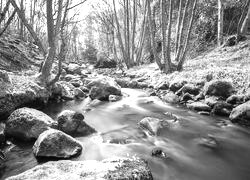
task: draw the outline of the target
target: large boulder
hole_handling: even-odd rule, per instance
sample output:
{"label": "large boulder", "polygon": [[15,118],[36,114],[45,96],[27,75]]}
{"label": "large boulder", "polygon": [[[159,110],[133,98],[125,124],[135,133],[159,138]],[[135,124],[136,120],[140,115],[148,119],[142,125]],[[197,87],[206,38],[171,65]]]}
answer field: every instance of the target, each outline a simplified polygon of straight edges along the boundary
{"label": "large boulder", "polygon": [[4,132],[6,136],[8,136],[27,141],[32,140],[34,140],[38,138],[40,134],[47,130],[51,128],[56,128],[57,126],[57,122],[56,122],[47,115],[42,112],[35,109],[27,108],[22,108],[14,111],[9,117],[6,123],[6,126]]}
{"label": "large boulder", "polygon": [[23,76],[11,74],[4,73],[0,73],[0,116],[3,118],[7,118],[16,108],[21,107],[28,106],[32,104],[37,106],[42,105],[47,102],[48,98],[49,100],[50,93],[47,88],[41,86],[36,83],[33,76]]}
{"label": "large boulder", "polygon": [[162,98],[164,102],[175,104],[179,103],[180,101],[180,100],[179,96],[173,93],[174,92],[170,92],[166,94],[162,97]]}
{"label": "large boulder", "polygon": [[176,94],[179,96],[183,94],[188,93],[194,95],[198,95],[200,91],[200,89],[196,86],[192,84],[185,84],[182,88],[177,91]]}
{"label": "large boulder", "polygon": [[145,117],[145,118],[141,120],[138,124],[141,128],[146,130],[151,135],[158,135],[158,131],[163,128],[168,126],[168,125],[167,121],[161,120],[157,118],[147,117]]}
{"label": "large boulder", "polygon": [[114,58],[110,57],[109,58],[106,54],[102,52],[98,52],[97,55],[97,62],[94,67],[97,68],[116,68],[117,64],[117,63]]}
{"label": "large boulder", "polygon": [[212,114],[223,116],[229,116],[232,110],[232,105],[223,101],[219,101],[221,102],[218,102],[214,105],[212,110]]}
{"label": "large boulder", "polygon": [[73,86],[78,88],[79,87],[83,85],[82,81],[79,79],[73,79],[68,82],[71,83]]}
{"label": "large boulder", "polygon": [[206,104],[202,102],[192,102],[194,103],[187,104],[187,107],[190,109],[198,111],[206,111],[210,112],[211,111],[211,107]]}
{"label": "large boulder", "polygon": [[74,63],[70,63],[67,68],[67,70],[66,68],[67,73],[72,74],[81,74],[81,66],[79,66],[79,65]]}
{"label": "large boulder", "polygon": [[110,94],[111,95],[116,95],[121,96],[121,87],[117,84],[113,78],[105,77],[101,77],[99,78],[94,80],[87,84],[87,86],[90,90],[90,94],[89,95],[91,99],[108,100]]}
{"label": "large boulder", "polygon": [[97,62],[94,67],[97,68],[116,68],[117,64],[117,63],[114,59],[110,59],[106,58],[108,59],[101,59],[98,61]]}
{"label": "large boulder", "polygon": [[36,157],[46,157],[65,158],[69,158],[80,154],[82,150],[82,146],[80,142],[79,142],[72,137],[66,134],[61,131],[53,129],[51,129],[42,133],[39,137],[35,143],[33,147],[33,152]]}
{"label": "large boulder", "polygon": [[84,115],[78,112],[77,112],[70,110],[65,110],[59,114],[57,118],[58,125],[58,129],[70,135],[86,135],[86,136],[95,132],[96,132],[93,128],[88,125],[84,120]]}
{"label": "large boulder", "polygon": [[185,79],[179,79],[175,80],[172,80],[174,81],[170,82],[169,88],[171,91],[175,92],[182,88],[187,82]]}
{"label": "large boulder", "polygon": [[76,99],[82,99],[87,97],[87,95],[79,88],[75,88],[74,90],[74,94]]}
{"label": "large boulder", "polygon": [[77,180],[92,180],[96,179],[101,180],[116,180],[120,179],[137,180],[153,180],[153,177],[147,163],[143,160],[136,158],[131,159],[125,158],[111,158],[113,159],[108,159],[101,161],[90,160],[86,161],[75,161],[65,160],[50,162],[37,166],[23,173],[6,179],[9,180],[46,180],[50,179],[59,180],[70,180],[68,179]]}
{"label": "large boulder", "polygon": [[204,89],[204,95],[215,96],[226,98],[227,98],[232,95],[232,94],[234,91],[234,89],[231,82],[224,80],[215,80],[211,81],[205,84]]}
{"label": "large boulder", "polygon": [[72,80],[80,80],[80,77],[76,75],[68,74],[66,76],[65,74],[64,80],[68,82]]}
{"label": "large boulder", "polygon": [[231,96],[227,98],[226,102],[232,104],[233,105],[237,104],[241,104],[244,103],[245,99],[245,96],[243,95],[231,95]]}
{"label": "large boulder", "polygon": [[205,103],[211,107],[213,108],[215,104],[219,102],[220,101],[222,100],[218,97],[214,96],[208,96],[210,97],[205,97]]}
{"label": "large boulder", "polygon": [[194,96],[188,93],[186,93],[182,95],[180,99],[180,101],[185,103],[185,102],[189,101],[193,101],[194,100]]}
{"label": "large boulder", "polygon": [[247,102],[240,105],[233,109],[230,115],[230,117],[229,117],[232,122],[238,122],[242,123],[241,122],[245,124],[246,122],[249,126],[250,122],[250,101],[247,101]]}
{"label": "large boulder", "polygon": [[75,92],[74,91],[75,87],[70,83],[65,81],[59,81],[55,83],[52,89],[53,96],[55,97],[59,97],[65,100],[73,100],[75,96]]}
{"label": "large boulder", "polygon": [[118,78],[114,80],[118,83],[117,84],[123,88],[128,88],[130,83],[130,78]]}

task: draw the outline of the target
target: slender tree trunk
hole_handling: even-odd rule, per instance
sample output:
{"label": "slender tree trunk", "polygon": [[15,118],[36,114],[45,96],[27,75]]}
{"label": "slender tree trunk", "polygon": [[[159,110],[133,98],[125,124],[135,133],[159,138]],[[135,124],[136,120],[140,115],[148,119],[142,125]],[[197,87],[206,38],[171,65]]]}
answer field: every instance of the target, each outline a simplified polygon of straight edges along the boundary
{"label": "slender tree trunk", "polygon": [[129,63],[128,63],[129,65],[129,69],[132,65],[131,59],[130,48],[130,25],[129,18],[130,20],[129,7],[129,0],[126,0],[126,15],[127,13],[126,17],[127,33],[126,32],[127,36],[127,56],[129,59],[128,58]]}
{"label": "slender tree trunk", "polygon": [[224,16],[223,4],[222,0],[218,0],[218,28],[217,43],[219,47],[222,43],[223,41],[223,14]]}
{"label": "slender tree trunk", "polygon": [[132,34],[131,47],[131,51],[132,57],[131,59],[134,65],[135,62],[135,55],[134,57],[135,53],[135,40],[136,28],[137,12],[137,0],[133,0],[133,15],[132,30]]}
{"label": "slender tree trunk", "polygon": [[49,83],[50,74],[52,67],[52,65],[54,61],[56,51],[55,50],[55,42],[54,25],[53,15],[52,4],[52,0],[48,0],[47,2],[46,0],[46,4],[47,22],[47,34],[48,38],[49,50],[47,57],[44,62],[41,73],[41,78],[42,82],[46,84]]}
{"label": "slender tree trunk", "polygon": [[55,37],[56,35],[55,40],[55,46],[57,47],[58,45],[60,33],[60,30],[62,18],[62,12],[63,4],[63,0],[58,0],[58,9],[57,14],[58,12],[57,16],[55,28]]}
{"label": "slender tree trunk", "polygon": [[2,22],[5,18],[7,12],[9,8],[10,2],[12,1],[8,0],[6,3],[6,4],[2,12],[1,11],[0,21],[0,25]]}
{"label": "slender tree trunk", "polygon": [[1,3],[0,6],[0,12],[2,12],[3,2],[3,0],[1,0],[0,3]]}
{"label": "slender tree trunk", "polygon": [[67,48],[66,41],[65,28],[66,22],[68,11],[69,4],[69,0],[67,0],[66,3],[64,12],[61,24],[60,25],[60,32],[61,40],[60,51],[58,57],[58,72],[54,79],[49,82],[49,85],[52,85],[59,80],[62,70],[62,62],[64,62],[66,58]]}
{"label": "slender tree trunk", "polygon": [[[117,54],[117,52],[115,40],[115,28],[113,28],[112,33],[113,49],[113,52],[115,60],[118,62],[119,62]],[[113,23],[113,20],[112,21]]]}
{"label": "slender tree trunk", "polygon": [[179,0],[179,3],[178,16],[176,27],[176,36],[175,43],[176,41],[175,46],[175,54],[177,54],[178,49],[179,45],[178,42],[179,44],[180,32],[180,28],[182,17],[182,4],[183,0]]}
{"label": "slender tree trunk", "polygon": [[168,23],[167,38],[166,55],[166,59],[164,61],[165,66],[164,68],[164,72],[166,73],[171,72],[171,38],[172,22],[173,6],[173,0],[170,0],[169,2],[169,6]]}
{"label": "slender tree trunk", "polygon": [[241,30],[241,34],[245,34],[249,31],[248,30],[250,23],[250,7],[249,5],[247,14],[243,22]]}
{"label": "slender tree trunk", "polygon": [[184,25],[186,21],[187,17],[187,12],[190,1],[191,0],[186,0],[186,1],[183,14],[182,13],[182,18],[180,19],[182,19],[180,27],[180,31],[179,36],[178,45],[177,52],[175,56],[175,61],[178,62],[180,58],[183,48],[182,44],[183,40]]}
{"label": "slender tree trunk", "polygon": [[[162,57],[164,64],[165,64],[167,60],[166,61],[167,57],[167,48],[166,43],[167,45],[166,38],[166,0],[161,0],[161,18],[162,26],[161,24],[162,40]],[[169,68],[165,66],[165,68],[164,70],[168,70],[166,68]]]}
{"label": "slender tree trunk", "polygon": [[122,57],[126,65],[127,65],[127,59],[126,54],[123,43],[121,34],[119,21],[117,15],[116,9],[116,5],[115,0],[113,0],[114,15],[116,24],[117,32],[117,36],[119,43],[120,48],[122,55]]}
{"label": "slender tree trunk", "polygon": [[126,0],[123,0],[123,15],[124,13],[123,26],[124,27],[123,31],[124,45],[124,49],[126,54],[126,58],[125,62],[127,66],[127,68],[129,68],[128,53],[127,49],[128,45],[127,32],[127,19],[126,4]]}
{"label": "slender tree trunk", "polygon": [[241,29],[245,18],[247,14],[249,6],[250,6],[250,0],[246,0],[246,2],[244,6],[243,11],[241,15],[240,19],[237,26],[237,42],[238,40],[238,39],[241,33]]}
{"label": "slender tree trunk", "polygon": [[150,0],[146,0],[149,2],[147,3],[148,9],[148,16],[149,26],[150,34],[151,44],[153,52],[153,55],[156,62],[159,68],[162,70],[162,65],[159,58],[157,54],[156,47],[156,41],[154,36],[153,25],[152,15],[151,13]]}
{"label": "slender tree trunk", "polygon": [[147,20],[148,14],[147,7],[147,3],[149,3],[147,0],[145,3],[144,12],[142,24],[140,27],[141,27],[140,38],[137,52],[136,57],[137,66],[138,65],[140,65],[142,53],[143,48],[145,40],[146,29],[147,25]]}
{"label": "slender tree trunk", "polygon": [[14,10],[10,17],[8,19],[4,27],[1,31],[0,34],[0,38],[2,36],[12,21],[16,13],[16,10]]}
{"label": "slender tree trunk", "polygon": [[181,58],[178,64],[177,69],[179,71],[183,69],[183,65],[186,58],[187,49],[190,38],[192,28],[194,19],[195,11],[197,4],[197,0],[194,0],[192,9],[191,14],[191,15],[188,28],[187,35],[185,42],[183,51],[181,57]]}

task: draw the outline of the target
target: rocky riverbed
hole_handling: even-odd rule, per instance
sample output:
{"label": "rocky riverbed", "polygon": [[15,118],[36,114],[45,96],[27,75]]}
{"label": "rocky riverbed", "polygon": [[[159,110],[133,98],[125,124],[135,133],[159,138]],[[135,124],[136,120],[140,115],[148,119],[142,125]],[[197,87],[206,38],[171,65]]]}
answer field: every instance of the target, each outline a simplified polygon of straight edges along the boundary
{"label": "rocky riverbed", "polygon": [[[124,94],[122,94],[121,88],[126,88],[143,89],[151,96],[159,96],[164,103],[168,103],[182,105],[203,115],[217,115],[227,117],[234,123],[246,126],[250,126],[250,99],[249,70],[235,67],[218,67],[207,68],[203,67],[192,71],[175,72],[171,74],[162,74],[154,64],[144,66],[131,69],[125,72],[114,69],[109,69],[95,70],[84,65],[81,66],[75,63],[71,63],[64,67],[60,81],[56,82],[51,88],[43,88],[36,80],[36,73],[27,71],[22,73],[13,73],[2,70],[0,72],[0,110],[1,120],[4,124],[1,129],[0,142],[5,150],[6,144],[11,144],[5,140],[31,141],[35,141],[33,148],[34,155],[38,158],[42,157],[57,158],[71,158],[79,155],[85,147],[73,137],[82,136],[87,136],[97,132],[96,130],[85,122],[83,114],[73,111],[67,110],[61,113],[57,118],[53,119],[45,114],[33,108],[41,109],[53,101],[62,102],[74,100],[80,101],[88,99],[86,112],[97,106],[103,102],[115,102],[120,100]],[[101,176],[107,179],[117,178],[117,170],[118,172],[118,177],[122,177],[124,169],[128,170],[127,177],[142,179],[152,179],[151,173],[146,163],[138,163],[144,160],[122,160],[118,159],[113,161],[93,162],[81,162],[77,163],[63,161],[56,163],[49,163],[37,167],[11,179],[21,179],[34,178],[34,170],[39,177],[44,173],[43,169],[49,168],[54,165],[56,174],[46,175],[48,178],[56,176],[59,173],[64,173],[71,172],[73,167],[79,168],[89,163],[97,166],[104,167],[106,163],[111,163],[111,169],[107,169],[99,171],[91,169],[87,172],[80,171],[76,176],[80,176],[84,173],[88,177],[90,173],[96,173],[97,177]],[[141,128],[145,129],[150,135],[157,135],[159,130],[168,126],[168,124],[160,119],[149,117],[145,117],[139,124]],[[157,149],[151,153],[155,156],[164,156],[164,152],[160,149]],[[216,145],[216,141],[212,138],[204,140],[213,146]],[[68,170],[61,169],[61,164],[67,164]],[[176,122],[178,119],[175,115],[169,114]],[[116,169],[118,164],[121,163],[121,168]],[[243,49],[249,47],[241,44]],[[5,164],[2,160],[0,164]]]}

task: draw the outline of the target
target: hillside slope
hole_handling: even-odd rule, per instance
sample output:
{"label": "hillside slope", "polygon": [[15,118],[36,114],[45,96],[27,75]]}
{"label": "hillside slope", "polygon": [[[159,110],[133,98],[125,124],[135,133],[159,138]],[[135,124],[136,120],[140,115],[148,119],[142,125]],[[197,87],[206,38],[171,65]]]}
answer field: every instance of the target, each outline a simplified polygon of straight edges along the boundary
{"label": "hillside slope", "polygon": [[127,71],[126,74],[131,77],[138,77],[136,78],[144,77],[146,82],[154,87],[158,84],[165,82],[170,83],[184,78],[187,82],[196,83],[207,81],[207,78],[216,79],[225,79],[232,82],[236,89],[238,93],[245,93],[250,85],[250,44],[249,40],[244,42],[240,42],[238,45],[230,47],[220,47],[213,50],[209,52],[192,59],[187,60],[185,64],[183,72],[175,72],[168,74],[161,73],[159,69],[155,63],[132,68]]}
{"label": "hillside slope", "polygon": [[40,63],[44,59],[37,46],[35,45],[10,36],[3,36],[5,37],[0,37],[0,70],[13,71],[18,71],[32,69],[39,67]]}

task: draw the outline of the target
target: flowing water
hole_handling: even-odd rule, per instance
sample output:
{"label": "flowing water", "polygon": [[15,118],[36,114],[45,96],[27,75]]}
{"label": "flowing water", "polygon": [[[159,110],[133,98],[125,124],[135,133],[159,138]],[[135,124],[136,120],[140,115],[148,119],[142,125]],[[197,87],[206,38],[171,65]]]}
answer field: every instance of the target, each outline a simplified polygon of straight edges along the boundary
{"label": "flowing water", "polygon": [[[88,99],[79,103],[74,101],[58,104],[52,104],[43,111],[55,118],[58,113],[65,109],[70,109],[84,113],[86,122],[97,130],[100,133],[85,137],[79,137],[78,140],[82,142],[84,149],[81,155],[73,160],[88,160],[92,159],[99,160],[115,156],[131,157],[135,156],[143,158],[147,160],[152,171],[155,180],[250,180],[250,130],[232,124],[225,118],[203,116],[184,108],[169,105],[162,102],[156,97],[149,97],[143,91],[128,89],[123,89],[124,98],[118,102],[94,103],[88,107]],[[7,148],[5,167],[2,167],[1,174],[2,179],[22,172],[33,167],[38,164],[32,153],[32,144],[15,143],[15,145]],[[160,130],[158,136],[150,136],[138,127],[137,123],[145,117],[154,117],[167,120],[168,126]],[[165,156],[159,157],[152,156],[152,150],[157,147],[162,149]],[[179,121],[172,120],[165,112],[170,112],[179,116]]]}

